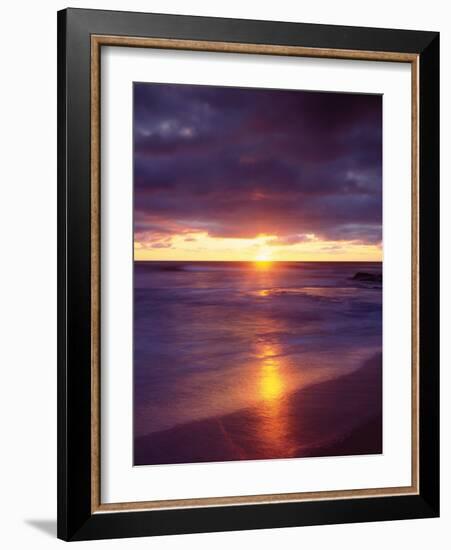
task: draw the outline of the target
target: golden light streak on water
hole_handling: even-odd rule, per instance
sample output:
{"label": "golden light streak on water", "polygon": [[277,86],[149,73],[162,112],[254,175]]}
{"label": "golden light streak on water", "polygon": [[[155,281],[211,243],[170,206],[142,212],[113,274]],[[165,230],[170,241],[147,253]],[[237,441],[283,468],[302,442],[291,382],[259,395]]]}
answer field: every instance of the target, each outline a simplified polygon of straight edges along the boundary
{"label": "golden light streak on water", "polygon": [[254,264],[255,264],[256,269],[265,271],[271,269],[273,266],[274,262],[267,260],[259,260],[257,259]]}
{"label": "golden light streak on water", "polygon": [[277,362],[270,358],[264,360],[264,363],[262,369],[260,390],[260,394],[264,401],[273,401],[281,398],[284,393],[284,382],[279,370],[279,366]]}
{"label": "golden light streak on water", "polygon": [[288,380],[286,376],[286,368],[278,354],[277,345],[265,343],[261,345],[261,349],[259,354],[261,361],[257,391],[260,402],[258,409],[260,417],[260,435],[265,448],[276,457],[289,457],[294,449],[292,448],[290,434],[291,432],[286,397],[289,390]]}

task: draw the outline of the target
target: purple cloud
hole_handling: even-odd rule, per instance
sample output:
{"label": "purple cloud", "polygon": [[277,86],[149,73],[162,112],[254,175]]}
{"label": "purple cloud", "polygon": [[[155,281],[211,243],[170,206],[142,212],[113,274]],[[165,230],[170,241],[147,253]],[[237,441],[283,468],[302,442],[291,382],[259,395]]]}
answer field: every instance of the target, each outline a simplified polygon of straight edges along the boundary
{"label": "purple cloud", "polygon": [[372,95],[162,84],[134,83],[134,153],[135,235],[166,235],[191,231],[207,231],[211,236],[230,237],[253,237],[259,233],[276,234],[281,243],[301,242],[309,233],[328,240],[354,240],[365,243],[380,243],[382,216],[382,96]]}

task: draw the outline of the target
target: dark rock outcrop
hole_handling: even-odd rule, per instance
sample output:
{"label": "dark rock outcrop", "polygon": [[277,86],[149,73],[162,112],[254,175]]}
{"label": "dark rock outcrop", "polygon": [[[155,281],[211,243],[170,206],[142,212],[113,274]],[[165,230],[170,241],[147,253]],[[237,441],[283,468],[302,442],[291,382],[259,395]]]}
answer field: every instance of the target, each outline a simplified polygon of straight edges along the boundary
{"label": "dark rock outcrop", "polygon": [[383,274],[379,273],[358,272],[351,278],[354,280],[364,282],[382,283],[382,275]]}

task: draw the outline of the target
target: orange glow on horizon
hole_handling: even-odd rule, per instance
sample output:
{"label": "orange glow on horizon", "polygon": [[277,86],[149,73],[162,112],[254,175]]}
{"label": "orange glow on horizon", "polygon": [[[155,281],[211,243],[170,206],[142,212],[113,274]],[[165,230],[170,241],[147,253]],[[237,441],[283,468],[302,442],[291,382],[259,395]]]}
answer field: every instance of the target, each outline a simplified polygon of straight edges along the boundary
{"label": "orange glow on horizon", "polygon": [[264,269],[279,261],[382,261],[382,247],[377,244],[368,244],[355,241],[327,241],[310,234],[307,239],[292,243],[284,243],[277,235],[265,234],[259,234],[252,238],[236,238],[214,237],[205,232],[188,232],[175,234],[160,240],[154,240],[142,238],[134,243],[134,260],[163,261],[246,261],[253,262],[259,267]]}

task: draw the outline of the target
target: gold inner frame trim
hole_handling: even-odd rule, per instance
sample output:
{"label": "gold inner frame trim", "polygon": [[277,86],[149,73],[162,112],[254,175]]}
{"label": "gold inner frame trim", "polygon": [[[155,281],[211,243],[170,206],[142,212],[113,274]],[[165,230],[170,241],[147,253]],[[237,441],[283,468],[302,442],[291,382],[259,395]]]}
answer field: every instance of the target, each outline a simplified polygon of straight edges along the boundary
{"label": "gold inner frame trim", "polygon": [[[419,494],[419,294],[419,97],[419,58],[417,54],[288,46],[205,41],[101,35],[91,35],[91,42],[91,513],[100,513],[139,510],[147,510],[257,504],[284,502],[304,502],[308,501],[410,495]],[[412,432],[411,444],[412,477],[410,486],[292,493],[163,500],[135,502],[101,503],[100,446],[100,248],[100,203],[101,187],[100,164],[100,84],[101,78],[100,55],[102,46],[130,47],[271,55],[409,63],[411,67],[411,125],[412,191],[411,196],[412,228],[412,303],[412,386],[411,390],[412,412],[411,428]]]}

